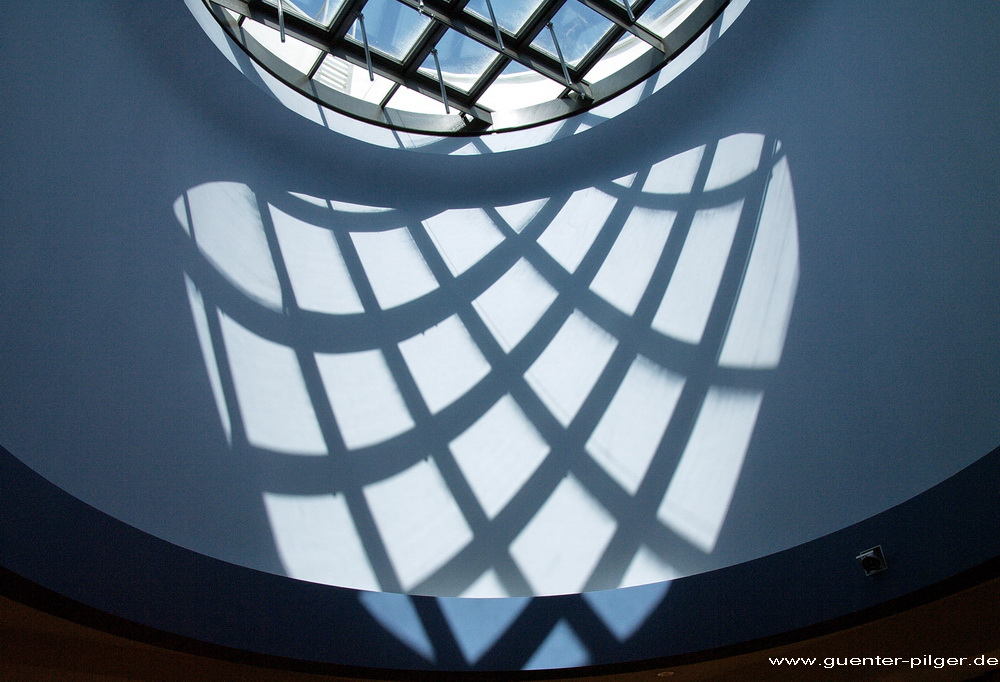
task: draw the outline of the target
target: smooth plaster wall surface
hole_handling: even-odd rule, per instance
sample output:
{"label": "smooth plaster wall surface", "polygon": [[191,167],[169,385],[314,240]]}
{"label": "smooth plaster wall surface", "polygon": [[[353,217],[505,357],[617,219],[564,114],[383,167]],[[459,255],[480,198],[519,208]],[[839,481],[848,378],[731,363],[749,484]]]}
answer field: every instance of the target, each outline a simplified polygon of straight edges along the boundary
{"label": "smooth plaster wall surface", "polygon": [[183,6],[122,3],[25,7],[13,16],[2,50],[3,247],[0,256],[0,442],[38,472],[87,502],[157,536],[218,558],[281,573],[251,465],[231,453],[219,424],[186,297],[183,275],[189,256],[171,208],[178,195],[207,181],[240,182],[264,192],[297,191],[361,204],[386,205],[428,215],[450,208],[503,205],[593,186],[703,143],[745,131],[780,139],[792,170],[799,229],[801,274],[784,353],[771,379],[722,536],[702,569],[725,565],[786,548],[870,516],[918,493],[985,454],[1000,442],[1000,376],[994,370],[1000,345],[1000,281],[996,268],[998,81],[995,39],[1000,17],[994,2],[969,3],[962,9],[904,3],[784,3],[754,0],[732,29],[680,79],[619,118],[570,139],[533,149],[479,157],[446,157],[376,148],[332,134],[290,113],[237,73],[205,38]]}

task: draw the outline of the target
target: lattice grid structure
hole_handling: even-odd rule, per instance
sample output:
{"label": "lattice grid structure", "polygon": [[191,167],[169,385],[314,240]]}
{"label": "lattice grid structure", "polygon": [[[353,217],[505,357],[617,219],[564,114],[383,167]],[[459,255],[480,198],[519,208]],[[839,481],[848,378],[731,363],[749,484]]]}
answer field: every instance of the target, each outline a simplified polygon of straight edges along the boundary
{"label": "lattice grid structure", "polygon": [[370,0],[204,0],[233,39],[267,69],[304,94],[343,113],[389,127],[442,134],[472,134],[530,126],[578,113],[618,95],[668,62],[715,19],[727,0]]}

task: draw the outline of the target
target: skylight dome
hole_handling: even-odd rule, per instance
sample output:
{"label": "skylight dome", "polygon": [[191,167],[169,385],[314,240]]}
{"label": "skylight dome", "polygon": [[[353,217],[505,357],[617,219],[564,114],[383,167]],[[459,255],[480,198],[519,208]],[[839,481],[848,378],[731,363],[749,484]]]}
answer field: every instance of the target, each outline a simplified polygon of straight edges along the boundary
{"label": "skylight dome", "polygon": [[472,135],[529,127],[579,113],[614,97],[662,67],[706,27],[728,0],[203,0],[223,27],[260,65],[308,97],[349,116],[396,129],[433,134]]}

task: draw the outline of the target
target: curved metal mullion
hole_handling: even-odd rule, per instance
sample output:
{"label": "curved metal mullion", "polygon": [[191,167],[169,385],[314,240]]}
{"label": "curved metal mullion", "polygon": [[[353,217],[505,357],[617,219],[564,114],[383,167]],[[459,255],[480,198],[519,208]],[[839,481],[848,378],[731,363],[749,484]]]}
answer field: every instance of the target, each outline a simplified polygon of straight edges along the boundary
{"label": "curved metal mullion", "polygon": [[[493,128],[492,112],[477,105],[477,101],[514,61],[565,88],[557,99],[570,99],[557,106],[531,106],[511,117],[504,113],[502,129],[516,129],[562,118],[605,99],[654,72],[697,37],[702,29],[715,20],[730,0],[699,0],[660,40],[669,50],[660,57],[657,50],[649,50],[614,74],[593,83],[586,77],[628,31],[637,36],[640,22],[655,0],[543,0],[517,33],[499,32],[495,16],[490,19],[464,11],[469,0],[394,0],[415,9],[419,6],[438,23],[420,39],[404,62],[374,52],[373,70],[391,82],[390,94],[380,102],[341,102],[341,92],[313,85],[314,77],[328,53],[367,71],[362,45],[347,36],[368,0],[346,0],[327,28],[295,13],[283,12],[286,34],[323,52],[308,71],[309,79],[302,83],[299,70],[292,74],[286,62],[265,49],[239,28],[245,18],[280,31],[278,0],[203,0],[228,35],[259,63],[307,97],[356,118],[394,129],[461,135]],[[579,1],[611,20],[613,25],[575,67],[567,66],[568,78],[564,76],[561,62],[531,44],[566,3]],[[446,30],[451,29],[491,49],[497,55],[466,92],[446,83],[429,72],[419,69]],[[412,113],[383,108],[402,85],[459,110],[463,124],[457,116]]]}
{"label": "curved metal mullion", "polygon": [[[535,50],[525,48],[566,0],[554,0],[550,3],[543,4],[539,13],[526,24],[527,30],[523,29],[521,34],[511,39],[505,39],[503,49],[497,44],[492,24],[464,14],[453,13],[441,9],[441,3],[430,0],[424,0],[422,4],[425,15],[450,28],[488,47],[511,60],[515,61],[561,84],[566,85],[558,62]],[[589,89],[583,84],[573,82],[568,86],[584,97],[590,97]],[[421,0],[397,0],[414,9],[421,7]]]}
{"label": "curved metal mullion", "polygon": [[[606,0],[578,0],[586,6],[625,31],[629,32],[666,55],[668,49],[661,38],[638,24],[637,19],[641,12],[652,3],[648,2],[630,4],[631,10],[626,9]],[[630,0],[623,0],[623,2],[630,2]],[[632,14],[632,19],[628,16]]]}

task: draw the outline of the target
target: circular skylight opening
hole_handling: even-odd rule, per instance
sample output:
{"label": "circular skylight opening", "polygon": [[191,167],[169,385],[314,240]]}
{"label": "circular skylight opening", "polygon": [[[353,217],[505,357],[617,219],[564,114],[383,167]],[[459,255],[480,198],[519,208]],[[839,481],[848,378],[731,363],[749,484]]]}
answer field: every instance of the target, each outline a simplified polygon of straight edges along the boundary
{"label": "circular skylight opening", "polygon": [[203,0],[226,31],[262,67],[309,98],[349,116],[383,126],[413,132],[452,135],[473,135],[524,128],[571,116],[615,97],[665,65],[709,24],[729,0]]}

